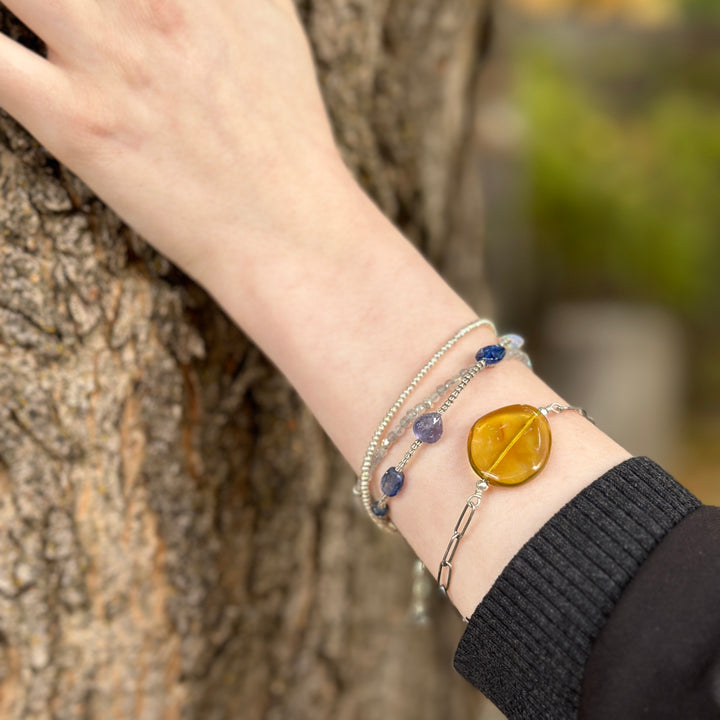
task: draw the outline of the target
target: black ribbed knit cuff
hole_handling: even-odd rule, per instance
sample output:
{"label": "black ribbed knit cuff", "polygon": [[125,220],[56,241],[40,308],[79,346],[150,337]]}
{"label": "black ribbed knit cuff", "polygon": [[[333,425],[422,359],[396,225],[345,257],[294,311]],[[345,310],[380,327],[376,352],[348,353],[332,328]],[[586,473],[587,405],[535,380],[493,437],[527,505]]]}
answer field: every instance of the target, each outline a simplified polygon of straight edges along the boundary
{"label": "black ribbed knit cuff", "polygon": [[457,649],[454,662],[455,669],[497,705],[512,720],[569,720],[577,717],[583,672],[592,644],[628,582],[663,536],[701,503],[656,464],[646,458],[633,458],[613,468],[563,507],[516,554],[474,612]]}

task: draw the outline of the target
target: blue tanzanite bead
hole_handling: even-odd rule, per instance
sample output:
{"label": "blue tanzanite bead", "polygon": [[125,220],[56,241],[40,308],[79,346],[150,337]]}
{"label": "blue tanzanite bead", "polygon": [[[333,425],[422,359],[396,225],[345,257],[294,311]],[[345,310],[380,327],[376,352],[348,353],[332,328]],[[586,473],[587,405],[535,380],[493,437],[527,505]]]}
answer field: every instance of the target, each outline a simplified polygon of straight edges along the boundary
{"label": "blue tanzanite bead", "polygon": [[372,512],[378,517],[385,517],[389,510],[388,504],[377,501],[372,506]]}
{"label": "blue tanzanite bead", "polygon": [[424,443],[435,443],[441,438],[443,431],[442,417],[440,413],[433,412],[424,414],[415,421],[413,425],[413,431],[416,438]]}
{"label": "blue tanzanite bead", "polygon": [[486,346],[477,351],[475,358],[478,363],[484,360],[486,365],[492,365],[501,361],[504,357],[507,349],[500,345],[489,345],[491,346]]}
{"label": "blue tanzanite bead", "polygon": [[394,467],[390,467],[383,475],[381,481],[381,489],[383,493],[389,497],[395,496],[402,488],[404,481],[404,473],[395,469]]}

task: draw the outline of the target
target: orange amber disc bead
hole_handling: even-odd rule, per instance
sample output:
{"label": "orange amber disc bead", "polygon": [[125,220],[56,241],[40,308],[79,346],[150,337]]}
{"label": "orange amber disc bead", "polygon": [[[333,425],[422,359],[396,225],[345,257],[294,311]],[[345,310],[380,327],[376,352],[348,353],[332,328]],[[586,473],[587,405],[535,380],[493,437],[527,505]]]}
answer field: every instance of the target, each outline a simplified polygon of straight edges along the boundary
{"label": "orange amber disc bead", "polygon": [[551,449],[551,433],[548,420],[537,408],[522,403],[501,408],[482,417],[476,421],[470,431],[468,439],[468,452],[470,463],[474,471],[489,484],[503,486],[513,486],[526,482],[544,467]]}

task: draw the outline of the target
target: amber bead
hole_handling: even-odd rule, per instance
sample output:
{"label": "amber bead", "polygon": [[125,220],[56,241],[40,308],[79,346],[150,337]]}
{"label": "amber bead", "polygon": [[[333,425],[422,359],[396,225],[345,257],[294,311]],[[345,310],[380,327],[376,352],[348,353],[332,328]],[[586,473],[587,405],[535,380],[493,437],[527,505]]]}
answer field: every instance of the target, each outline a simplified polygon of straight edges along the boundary
{"label": "amber bead", "polygon": [[525,482],[534,476],[544,467],[551,449],[551,433],[548,420],[537,408],[522,403],[501,408],[478,419],[471,428],[468,439],[468,453],[471,466],[476,473],[490,484],[505,486],[514,486]]}

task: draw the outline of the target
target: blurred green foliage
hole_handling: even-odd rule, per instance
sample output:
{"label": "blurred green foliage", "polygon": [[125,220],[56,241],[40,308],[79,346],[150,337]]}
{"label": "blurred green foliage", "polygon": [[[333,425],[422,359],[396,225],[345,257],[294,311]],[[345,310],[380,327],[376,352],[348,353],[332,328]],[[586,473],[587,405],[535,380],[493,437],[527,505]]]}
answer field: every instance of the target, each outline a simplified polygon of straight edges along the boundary
{"label": "blurred green foliage", "polygon": [[709,18],[715,18],[720,17],[720,3],[716,0],[682,0],[681,7],[686,16],[691,16]]}
{"label": "blurred green foliage", "polygon": [[[686,71],[667,61],[668,54],[657,41],[644,52],[635,42],[630,57],[619,58],[612,45],[607,47],[604,62],[578,62],[578,52],[567,54],[551,44],[526,43],[516,62],[516,100],[527,122],[527,147],[530,181],[530,219],[543,286],[562,298],[612,297],[656,302],[667,305],[690,320],[703,323],[715,318],[720,308],[720,117],[720,73],[711,78],[703,64],[703,73],[688,64]],[[657,51],[657,71],[667,82],[652,81],[653,55]],[[683,80],[686,73],[706,85],[706,92]],[[642,81],[632,75],[633,62],[643,68]]]}

